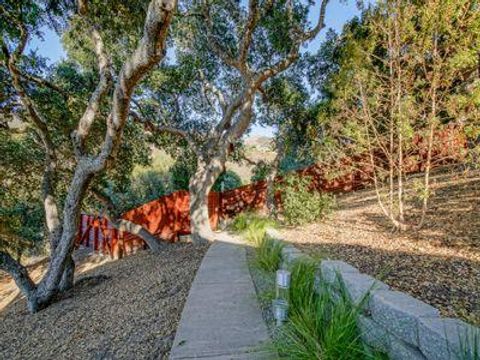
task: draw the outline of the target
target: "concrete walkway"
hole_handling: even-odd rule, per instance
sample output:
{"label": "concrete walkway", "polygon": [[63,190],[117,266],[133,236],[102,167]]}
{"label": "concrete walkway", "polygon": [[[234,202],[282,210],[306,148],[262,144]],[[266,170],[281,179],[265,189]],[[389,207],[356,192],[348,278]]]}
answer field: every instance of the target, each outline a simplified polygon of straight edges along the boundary
{"label": "concrete walkway", "polygon": [[267,328],[263,320],[261,311],[258,304],[254,287],[247,265],[246,250],[244,246],[236,240],[222,234],[222,239],[214,242],[204,258],[190,290],[182,315],[171,352],[170,359],[174,360],[183,359],[213,359],[217,360],[238,359],[271,359],[275,357],[265,351],[264,345],[270,340]]}

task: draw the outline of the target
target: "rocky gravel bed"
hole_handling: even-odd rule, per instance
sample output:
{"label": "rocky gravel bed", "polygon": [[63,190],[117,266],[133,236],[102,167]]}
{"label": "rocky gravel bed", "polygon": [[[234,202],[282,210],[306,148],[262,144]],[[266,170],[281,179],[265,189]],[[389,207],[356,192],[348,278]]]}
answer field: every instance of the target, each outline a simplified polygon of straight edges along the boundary
{"label": "rocky gravel bed", "polygon": [[434,193],[425,226],[420,231],[400,233],[392,231],[392,227],[384,218],[377,204],[373,190],[365,190],[339,196],[337,209],[324,221],[302,227],[282,229],[282,233],[287,241],[291,242],[301,250],[314,256],[344,260],[363,272],[381,279],[393,288],[409,293],[413,296],[438,308],[444,316],[457,317],[480,326],[480,177],[476,174],[457,174],[441,174],[434,177]]}
{"label": "rocky gravel bed", "polygon": [[108,262],[83,273],[77,278],[75,287],[59,301],[41,312],[32,315],[27,312],[24,300],[16,300],[0,313],[0,359],[167,359],[184,304],[194,277],[207,248],[180,243],[170,245],[159,254],[155,255],[145,250],[118,261]]}

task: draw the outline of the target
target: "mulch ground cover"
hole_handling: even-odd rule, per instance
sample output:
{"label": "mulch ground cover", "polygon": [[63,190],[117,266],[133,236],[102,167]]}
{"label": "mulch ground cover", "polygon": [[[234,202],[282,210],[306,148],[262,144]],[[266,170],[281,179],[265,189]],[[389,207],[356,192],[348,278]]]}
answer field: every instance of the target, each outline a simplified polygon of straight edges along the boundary
{"label": "mulch ground cover", "polygon": [[0,359],[167,359],[184,304],[194,277],[207,248],[179,243],[170,245],[158,255],[143,251],[120,260],[104,263],[79,275],[73,290],[64,295],[62,299],[44,310],[32,315],[26,311],[25,301],[21,299],[11,302],[0,314]]}
{"label": "mulch ground cover", "polygon": [[324,221],[302,227],[282,229],[286,239],[293,243],[302,250],[314,256],[344,260],[366,273],[382,280],[393,288],[407,293],[438,308],[444,316],[457,317],[480,326],[480,178],[478,172],[457,172],[453,174],[440,173],[434,176],[434,194],[425,225],[421,230],[401,233],[394,231],[377,206],[374,190],[368,189],[337,196],[337,209]]}

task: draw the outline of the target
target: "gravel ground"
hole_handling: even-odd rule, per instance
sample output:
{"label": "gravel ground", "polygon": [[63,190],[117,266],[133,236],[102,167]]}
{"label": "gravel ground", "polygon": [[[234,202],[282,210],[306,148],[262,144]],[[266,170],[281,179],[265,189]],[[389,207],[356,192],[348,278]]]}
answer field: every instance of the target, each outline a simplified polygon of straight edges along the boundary
{"label": "gravel ground", "polygon": [[337,197],[338,207],[328,219],[322,222],[302,227],[282,230],[286,240],[292,242],[300,249],[314,256],[344,260],[355,266],[363,272],[381,279],[394,288],[408,293],[436,307],[446,316],[458,317],[480,326],[480,178],[477,173],[457,173],[453,175],[437,174],[434,178],[434,195],[424,228],[417,232],[395,233],[380,212],[373,190],[368,189]]}
{"label": "gravel ground", "polygon": [[27,312],[24,300],[14,301],[0,313],[0,359],[167,359],[186,298],[193,279],[207,248],[178,243],[170,246],[160,254],[154,255],[145,250],[118,261],[110,261],[84,272],[77,278],[75,287],[58,302],[38,313],[32,315]]}
{"label": "gravel ground", "polygon": [[267,326],[271,336],[275,336],[275,322],[272,310],[272,301],[275,296],[275,273],[270,273],[260,269],[255,264],[255,249],[251,247],[247,247],[247,260],[251,276],[254,284],[263,318]]}

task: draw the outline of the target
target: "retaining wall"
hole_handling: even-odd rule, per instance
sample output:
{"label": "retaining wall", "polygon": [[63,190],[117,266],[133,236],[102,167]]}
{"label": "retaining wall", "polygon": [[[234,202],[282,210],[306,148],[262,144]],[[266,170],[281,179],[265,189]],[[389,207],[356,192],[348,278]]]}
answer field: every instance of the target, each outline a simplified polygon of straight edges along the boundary
{"label": "retaining wall", "polygon": [[[346,291],[352,302],[362,306],[362,311],[357,320],[362,338],[368,345],[389,355],[391,360],[480,360],[480,329],[470,325],[458,319],[441,317],[437,309],[409,295],[392,289],[382,282],[368,275],[361,273],[354,267],[342,261],[330,260],[324,260],[319,263],[315,281],[319,285],[321,281],[327,284],[328,291],[338,294],[340,286]],[[302,258],[309,258],[292,245],[285,243],[282,253],[283,266],[287,266],[293,262]],[[278,232],[269,230],[268,235],[273,238],[282,241]]]}

